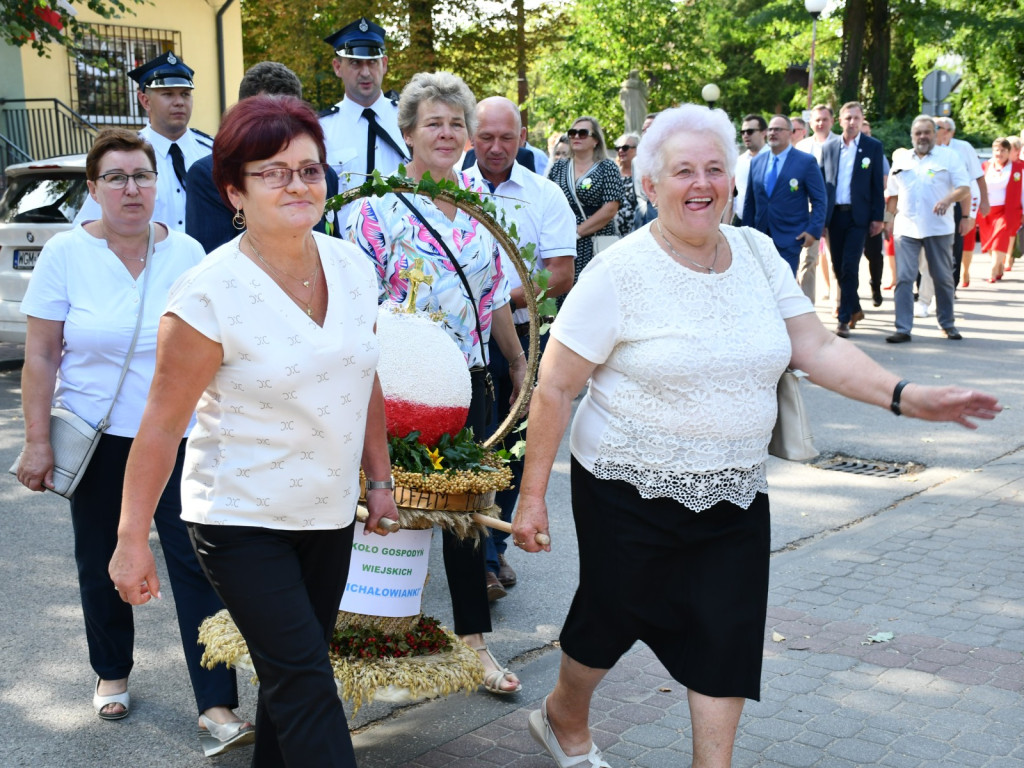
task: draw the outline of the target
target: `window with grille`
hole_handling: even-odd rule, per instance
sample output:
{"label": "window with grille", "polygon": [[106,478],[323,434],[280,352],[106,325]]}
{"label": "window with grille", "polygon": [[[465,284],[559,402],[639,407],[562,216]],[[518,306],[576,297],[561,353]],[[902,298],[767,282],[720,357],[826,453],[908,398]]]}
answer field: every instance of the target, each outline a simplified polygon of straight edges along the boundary
{"label": "window with grille", "polygon": [[142,126],[146,121],[146,116],[137,99],[137,86],[127,73],[168,50],[181,55],[181,32],[105,24],[90,24],[88,33],[70,61],[71,92],[74,110],[96,124],[118,124],[130,126]]}

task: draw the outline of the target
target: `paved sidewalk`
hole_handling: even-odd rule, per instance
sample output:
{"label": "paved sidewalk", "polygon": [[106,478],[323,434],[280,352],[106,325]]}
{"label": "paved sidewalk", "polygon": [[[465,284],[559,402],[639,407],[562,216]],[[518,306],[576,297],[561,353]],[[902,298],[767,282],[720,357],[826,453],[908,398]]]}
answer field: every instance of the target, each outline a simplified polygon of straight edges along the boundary
{"label": "paved sidewalk", "polygon": [[[1024,765],[1024,453],[1020,450],[911,498],[853,526],[773,557],[761,702],[748,702],[742,717],[733,766],[844,768],[869,765],[897,768],[1010,768]],[[498,766],[529,768],[555,765],[529,736],[526,717],[555,682],[559,653],[552,651],[517,669],[527,686],[514,702],[485,696],[454,697],[409,708],[355,736],[360,767],[459,768]],[[599,686],[592,712],[593,736],[614,768],[686,766],[690,763],[691,736],[684,688],[673,681],[645,646],[638,646]],[[889,642],[869,642],[868,638],[884,632],[894,635]]]}

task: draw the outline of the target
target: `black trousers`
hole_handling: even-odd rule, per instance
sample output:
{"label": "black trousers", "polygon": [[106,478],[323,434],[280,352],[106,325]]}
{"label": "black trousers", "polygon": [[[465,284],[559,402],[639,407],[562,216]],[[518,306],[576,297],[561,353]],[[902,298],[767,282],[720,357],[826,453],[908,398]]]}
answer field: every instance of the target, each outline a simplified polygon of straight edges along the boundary
{"label": "black trousers", "polygon": [[854,222],[850,211],[836,208],[828,229],[828,242],[834,271],[840,286],[840,302],[838,310],[838,322],[849,323],[853,314],[862,311],[858,294],[859,282],[859,262],[864,250],[867,228],[857,226]]}
{"label": "black trousers", "polygon": [[[75,554],[91,667],[100,678],[112,680],[128,677],[133,667],[134,626],[132,606],[124,602],[115,590],[108,574],[108,566],[116,545],[126,462],[133,438],[104,435],[70,503],[75,543]],[[167,566],[185,659],[199,713],[215,706],[238,707],[235,673],[221,666],[209,671],[200,665],[203,648],[198,643],[198,629],[203,619],[224,608],[197,562],[185,525],[181,519],[180,485],[184,446],[182,440],[173,472],[155,510],[154,520]]]}
{"label": "black trousers", "polygon": [[327,654],[347,576],[353,541],[353,524],[341,529],[305,531],[277,530],[256,527],[187,524],[198,559],[245,640],[260,682],[256,719],[256,739],[252,761],[252,768],[355,768],[356,762],[345,715]]}
{"label": "black trousers", "polygon": [[[442,530],[443,559],[453,608],[454,632],[459,635],[491,632],[491,620],[485,580],[485,547],[473,538],[462,540],[446,530]],[[483,371],[471,372],[472,396],[466,425],[472,428],[478,441],[484,437],[487,422],[488,398]]]}
{"label": "black trousers", "polygon": [[870,279],[870,286],[873,291],[880,290],[883,275],[884,257],[883,251],[884,247],[883,237],[882,232],[874,236],[869,235],[866,239],[864,249],[864,255],[868,263]]}

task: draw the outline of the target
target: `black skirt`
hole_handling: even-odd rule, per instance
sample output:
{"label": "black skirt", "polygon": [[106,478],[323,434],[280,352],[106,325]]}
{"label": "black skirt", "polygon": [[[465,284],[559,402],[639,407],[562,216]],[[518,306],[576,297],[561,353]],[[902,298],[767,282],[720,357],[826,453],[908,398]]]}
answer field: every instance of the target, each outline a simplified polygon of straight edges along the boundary
{"label": "black skirt", "polygon": [[639,639],[651,648],[673,678],[695,692],[714,697],[742,697],[759,701],[763,641],[766,618],[770,545],[770,515],[767,495],[758,494],[748,510],[726,501],[698,514],[672,499],[643,499],[635,487],[624,481],[598,479],[572,459],[572,504],[579,545],[580,582],[560,637],[562,650],[575,660],[591,668],[608,669]]}

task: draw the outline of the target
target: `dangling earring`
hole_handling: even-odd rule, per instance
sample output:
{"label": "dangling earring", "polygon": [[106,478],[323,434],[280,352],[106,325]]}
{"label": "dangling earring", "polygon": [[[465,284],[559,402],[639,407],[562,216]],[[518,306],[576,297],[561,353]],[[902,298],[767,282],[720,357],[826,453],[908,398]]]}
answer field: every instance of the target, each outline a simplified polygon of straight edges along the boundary
{"label": "dangling earring", "polygon": [[246,221],[242,209],[239,208],[234,216],[232,220],[232,224],[235,229],[240,231],[245,229],[246,225]]}

